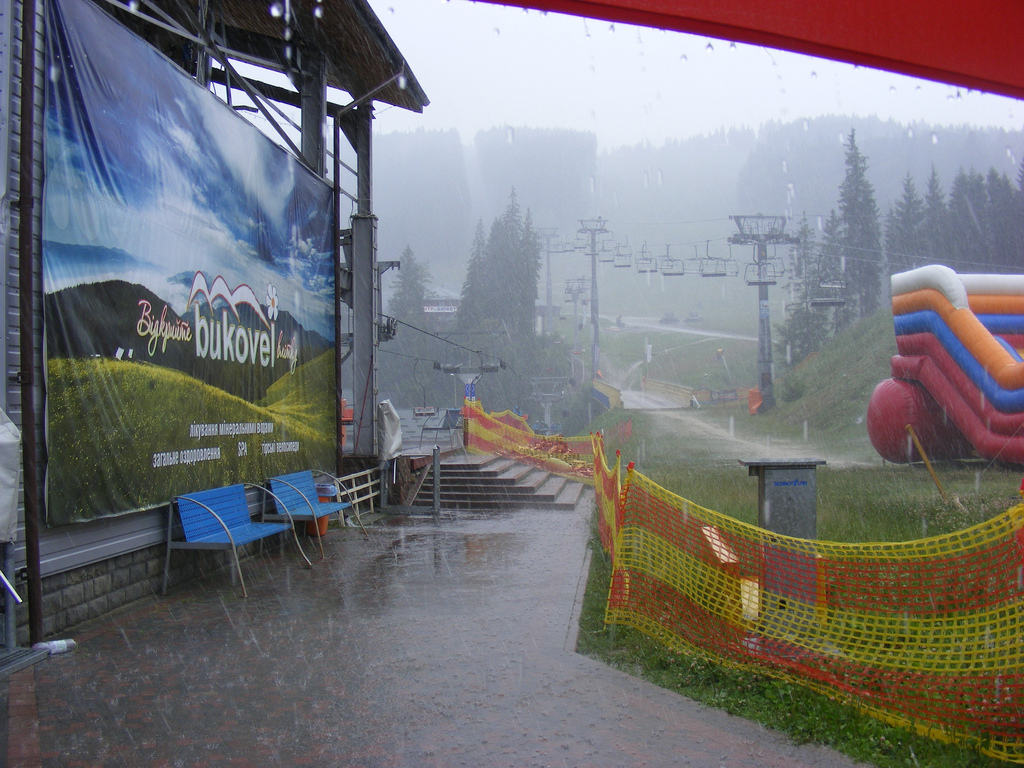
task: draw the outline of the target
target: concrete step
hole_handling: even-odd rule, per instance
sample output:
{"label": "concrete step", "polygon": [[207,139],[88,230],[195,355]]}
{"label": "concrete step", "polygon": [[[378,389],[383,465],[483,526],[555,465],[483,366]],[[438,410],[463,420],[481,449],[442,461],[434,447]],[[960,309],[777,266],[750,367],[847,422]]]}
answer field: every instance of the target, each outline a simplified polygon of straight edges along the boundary
{"label": "concrete step", "polygon": [[[449,457],[442,463],[440,501],[443,509],[496,509],[532,506],[563,509],[574,507],[584,489],[582,484],[532,466],[501,457],[469,454]],[[412,503],[417,506],[431,506],[433,502],[432,478],[428,477]]]}

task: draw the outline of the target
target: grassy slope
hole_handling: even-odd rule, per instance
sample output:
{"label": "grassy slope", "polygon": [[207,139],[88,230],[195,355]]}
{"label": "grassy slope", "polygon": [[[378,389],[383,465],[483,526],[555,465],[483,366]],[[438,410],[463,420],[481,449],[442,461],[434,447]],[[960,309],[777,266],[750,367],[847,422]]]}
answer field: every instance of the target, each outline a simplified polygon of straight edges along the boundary
{"label": "grassy slope", "polygon": [[[90,358],[82,360],[53,360],[48,363],[49,416],[48,520],[57,525],[110,511],[96,508],[99,500],[112,493],[130,508],[160,503],[185,490],[228,481],[259,480],[280,461],[319,467],[323,456],[332,456],[334,413],[325,407],[331,402],[330,393],[320,393],[301,407],[296,404],[296,379],[282,384],[273,403],[266,407],[254,405],[171,369],[131,362]],[[189,438],[190,424],[223,422],[275,422],[272,434],[259,435]],[[153,453],[215,446],[221,448],[221,458],[214,462],[153,468]],[[299,441],[300,452],[263,457],[258,447],[265,441]],[[101,476],[94,470],[103,455],[118,454],[120,471],[116,477]],[[240,457],[239,442],[247,442],[249,451]],[[92,408],[95,403],[111,403],[111,408]],[[325,365],[321,358],[308,365]]]}

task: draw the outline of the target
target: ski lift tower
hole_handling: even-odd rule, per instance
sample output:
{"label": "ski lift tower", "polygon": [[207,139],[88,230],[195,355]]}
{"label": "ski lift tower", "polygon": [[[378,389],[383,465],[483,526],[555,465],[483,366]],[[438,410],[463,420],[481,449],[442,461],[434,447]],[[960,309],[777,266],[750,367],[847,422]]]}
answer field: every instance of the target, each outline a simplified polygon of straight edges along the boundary
{"label": "ski lift tower", "polygon": [[755,256],[754,265],[755,269],[746,283],[758,287],[759,306],[758,343],[758,387],[763,401],[758,409],[759,413],[768,411],[775,406],[772,370],[773,366],[769,304],[768,299],[768,286],[775,283],[775,271],[768,258],[768,245],[796,244],[798,239],[785,233],[786,218],[782,216],[736,215],[728,217],[736,224],[739,232],[729,237],[729,244],[754,245]]}
{"label": "ski lift tower", "polygon": [[551,411],[553,404],[563,399],[566,395],[568,380],[564,377],[533,377],[531,380],[532,398],[540,402],[544,413],[543,420],[550,434],[551,424]]}
{"label": "ski lift tower", "polygon": [[544,241],[544,249],[546,264],[546,301],[542,323],[542,333],[547,336],[551,331],[551,312],[553,304],[552,278],[551,271],[551,253],[566,253],[575,251],[574,244],[556,236],[558,231],[554,228],[536,228],[535,230],[540,238]]}
{"label": "ski lift tower", "polygon": [[573,340],[569,357],[571,362],[573,385],[574,391],[582,382],[585,375],[584,363],[580,357],[581,352],[579,338],[579,331],[580,327],[578,309],[580,303],[586,303],[588,289],[586,277],[566,280],[565,301],[573,303]]}
{"label": "ski lift tower", "polygon": [[587,239],[587,252],[591,258],[591,322],[592,326],[591,375],[596,378],[599,367],[599,321],[597,260],[598,256],[598,237],[609,232],[606,226],[607,221],[600,217],[592,220],[580,220],[579,234]]}

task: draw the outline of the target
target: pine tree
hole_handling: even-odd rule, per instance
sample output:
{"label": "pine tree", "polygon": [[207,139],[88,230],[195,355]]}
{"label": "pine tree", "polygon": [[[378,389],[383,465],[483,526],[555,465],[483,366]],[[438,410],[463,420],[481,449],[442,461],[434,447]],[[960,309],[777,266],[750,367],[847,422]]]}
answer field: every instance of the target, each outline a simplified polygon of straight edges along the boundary
{"label": "pine tree", "polygon": [[988,201],[984,226],[991,268],[1000,270],[1019,269],[1021,255],[1020,226],[1017,217],[1018,208],[1016,192],[1007,176],[997,172],[995,168],[991,168],[985,180],[985,186]]}
{"label": "pine tree", "polygon": [[820,293],[819,254],[814,233],[809,225],[805,214],[802,218],[800,227],[797,233],[798,243],[791,255],[790,281],[789,285],[791,301],[787,308],[786,321],[778,327],[779,341],[785,346],[787,364],[796,365],[820,348],[829,335],[829,316],[827,311],[813,306],[811,301]]}
{"label": "pine tree", "polygon": [[429,294],[428,286],[431,280],[428,266],[416,259],[411,248],[408,244],[402,254],[394,291],[388,304],[388,311],[391,316],[422,328],[425,314],[424,307]]}
{"label": "pine tree", "polygon": [[925,263],[938,263],[945,264],[949,262],[950,249],[949,232],[949,215],[944,192],[934,164],[931,169],[924,201],[925,207],[924,213],[923,236]]}
{"label": "pine tree", "polygon": [[856,299],[858,317],[866,317],[878,309],[880,297],[881,232],[873,188],[866,176],[867,160],[860,152],[856,144],[855,131],[851,129],[845,159],[846,175],[840,187],[839,202],[839,213],[842,224],[841,243],[847,266],[852,293]]}
{"label": "pine tree", "polygon": [[892,207],[887,218],[885,240],[888,268],[888,274],[909,270],[925,263],[924,252],[925,203],[919,195],[909,171],[904,178],[902,196]]}
{"label": "pine tree", "polygon": [[949,240],[951,247],[951,267],[962,272],[980,272],[990,262],[984,227],[987,216],[988,199],[985,188],[985,180],[981,173],[974,170],[967,172],[961,166],[951,186],[948,206]]}
{"label": "pine tree", "polygon": [[486,312],[488,275],[487,274],[486,251],[487,242],[483,222],[479,220],[471,249],[470,258],[462,288],[460,304],[457,315],[457,327],[463,331],[474,329],[480,330],[485,320]]}

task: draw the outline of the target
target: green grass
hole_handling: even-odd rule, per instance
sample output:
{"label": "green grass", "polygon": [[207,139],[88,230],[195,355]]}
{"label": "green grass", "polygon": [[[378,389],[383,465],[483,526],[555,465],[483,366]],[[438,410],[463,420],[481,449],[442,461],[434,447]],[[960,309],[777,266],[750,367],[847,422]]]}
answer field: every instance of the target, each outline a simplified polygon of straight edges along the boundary
{"label": "green grass", "polygon": [[[302,466],[329,466],[334,456],[334,413],[331,387],[317,384],[323,368],[333,367],[333,353],[328,353],[287,375],[268,392],[269,406],[250,403],[171,369],[134,362],[101,359],[57,360],[48,361],[48,432],[47,521],[54,526],[110,514],[105,505],[112,500],[115,511],[133,510],[166,503],[175,493],[237,481],[257,482],[281,469]],[[192,423],[273,423],[272,433],[190,438]],[[154,467],[153,454],[196,448],[220,448],[220,458],[210,461]],[[262,455],[263,442],[299,442],[298,452]],[[98,473],[95,469],[107,455],[117,455],[117,472]]]}
{"label": "green grass", "polygon": [[789,735],[795,742],[824,744],[852,757],[881,767],[927,766],[935,768],[981,768],[1005,764],[966,748],[944,744],[902,729],[891,727],[827,696],[759,674],[724,667],[697,655],[678,653],[631,627],[604,625],[604,613],[611,568],[595,535],[591,544],[594,553],[580,618],[577,651],[699,702],[754,721]]}
{"label": "green grass", "polygon": [[[948,498],[945,502],[924,467],[883,464],[870,446],[864,422],[868,399],[876,383],[890,376],[889,359],[895,352],[891,316],[885,310],[841,334],[825,349],[787,373],[775,384],[779,406],[768,416],[750,416],[745,408],[705,409],[693,416],[724,429],[731,419],[735,435],[757,444],[770,439],[802,442],[806,422],[809,455],[819,448],[843,459],[817,470],[818,538],[842,542],[901,541],[960,530],[999,514],[1019,501],[1020,471],[983,463],[937,466],[937,473]],[[603,624],[611,568],[595,535],[591,544],[594,554],[580,622],[578,651],[689,697],[788,733],[796,742],[817,742],[878,766],[985,766],[1004,765],[969,748],[947,745],[883,723],[826,696],[758,674],[722,667],[696,654],[679,654],[632,628]],[[607,446],[622,450],[623,466],[629,461],[659,485],[698,504],[750,523],[756,523],[757,483],[734,459],[724,461],[709,441],[675,434],[667,419],[653,413],[621,412],[604,413],[591,427],[606,429],[627,418],[633,419],[633,436],[627,444]],[[620,367],[639,357],[625,338],[607,344],[601,346]],[[688,364],[699,370],[692,350]]]}

